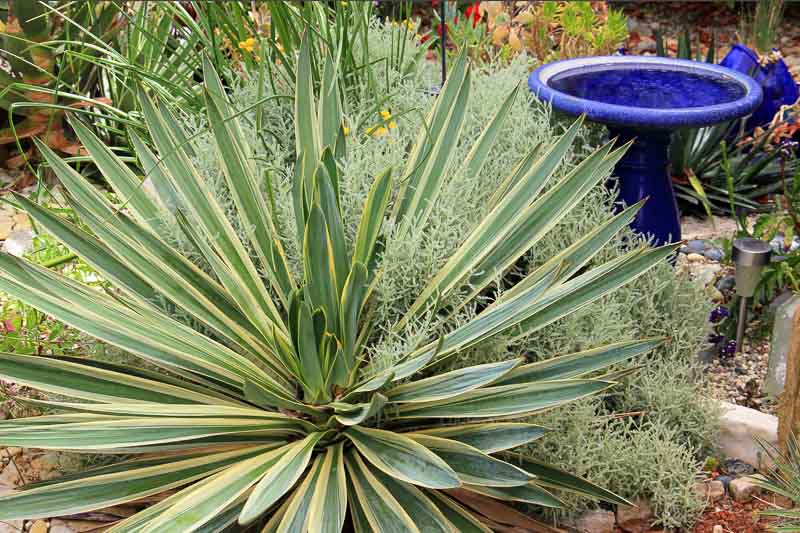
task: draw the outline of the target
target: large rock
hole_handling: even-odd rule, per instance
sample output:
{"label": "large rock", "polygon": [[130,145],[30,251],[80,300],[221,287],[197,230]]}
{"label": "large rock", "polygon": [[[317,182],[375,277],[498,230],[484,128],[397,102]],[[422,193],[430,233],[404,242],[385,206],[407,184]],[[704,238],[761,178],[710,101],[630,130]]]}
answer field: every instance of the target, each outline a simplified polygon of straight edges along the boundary
{"label": "large rock", "polygon": [[750,501],[755,496],[761,493],[761,489],[757,483],[758,478],[755,476],[748,476],[746,477],[738,478],[732,481],[729,488],[730,488],[731,496],[735,501],[744,503]]}
{"label": "large rock", "polygon": [[757,411],[753,409],[724,402],[720,402],[723,409],[719,441],[719,450],[727,457],[737,458],[757,467],[767,466],[762,449],[758,443],[759,439],[769,444],[777,445],[777,434],[778,422],[777,417]]}
{"label": "large rock", "polygon": [[613,533],[616,521],[614,513],[610,511],[597,510],[588,511],[579,517],[576,521],[574,526],[577,533]]}
{"label": "large rock", "polygon": [[634,506],[628,506],[622,505],[618,506],[616,514],[617,520],[617,524],[625,533],[643,533],[649,530],[654,514],[649,501],[642,499],[633,500]]}
{"label": "large rock", "polygon": [[0,533],[21,533],[23,530],[23,520],[8,520],[4,521],[0,521]]}
{"label": "large rock", "polygon": [[708,503],[712,503],[721,499],[725,494],[726,490],[723,482],[716,480],[708,480],[710,481],[699,482],[695,484],[693,488],[698,497]]}

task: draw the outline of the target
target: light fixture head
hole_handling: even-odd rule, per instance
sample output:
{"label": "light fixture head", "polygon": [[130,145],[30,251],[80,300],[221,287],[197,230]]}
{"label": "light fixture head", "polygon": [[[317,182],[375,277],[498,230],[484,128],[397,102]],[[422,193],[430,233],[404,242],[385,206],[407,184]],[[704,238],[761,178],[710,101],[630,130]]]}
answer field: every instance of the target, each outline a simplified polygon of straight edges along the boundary
{"label": "light fixture head", "polygon": [[732,257],[736,267],[736,291],[738,295],[749,298],[753,296],[760,277],[761,271],[763,267],[770,263],[772,251],[769,243],[758,239],[750,238],[735,239],[733,243]]}

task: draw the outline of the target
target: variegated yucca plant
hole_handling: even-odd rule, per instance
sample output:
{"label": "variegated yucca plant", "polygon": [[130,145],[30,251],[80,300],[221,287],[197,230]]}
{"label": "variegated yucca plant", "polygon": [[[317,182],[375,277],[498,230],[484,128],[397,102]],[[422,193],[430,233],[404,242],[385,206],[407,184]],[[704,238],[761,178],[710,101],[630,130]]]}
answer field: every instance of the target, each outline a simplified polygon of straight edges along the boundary
{"label": "variegated yucca plant", "polygon": [[[381,250],[393,236],[423,230],[450,165],[463,164],[472,174],[481,170],[517,93],[512,92],[462,161],[454,162],[471,85],[469,64],[462,56],[453,67],[397,180],[387,171],[375,178],[352,239],[348,239],[338,196],[346,153],[335,61],[325,58],[318,99],[314,94],[307,41],[298,58],[295,104],[296,163],[292,194],[301,264],[287,260],[270,188],[261,183],[241,123],[212,67],[205,67],[205,99],[220,164],[240,222],[238,232],[188,156],[189,140],[170,111],[141,93],[141,107],[156,152],[129,132],[154,192],[142,187],[142,179],[77,120],[73,129],[115,193],[116,204],[41,143],[39,148],[65,188],[83,225],[79,227],[21,196],[16,200],[39,223],[117,287],[102,293],[17,257],[0,254],[0,289],[101,340],[148,361],[147,369],[82,359],[0,354],[0,377],[56,395],[39,403],[57,414],[0,422],[0,445],[134,455],[134,459],[35,485],[0,497],[0,520],[74,514],[166,493],[158,503],[112,526],[111,532],[219,531],[236,524],[281,532],[392,531],[491,531],[508,516],[520,519],[510,502],[558,506],[553,488],[619,503],[624,500],[582,479],[513,450],[542,436],[545,429],[529,422],[530,415],[606,390],[621,373],[601,374],[604,368],[653,349],[661,339],[620,343],[527,364],[523,357],[441,372],[441,361],[501,333],[510,339],[529,334],[629,282],[672,253],[675,247],[639,248],[591,269],[588,263],[634,215],[639,205],[631,206],[536,269],[468,321],[430,334],[426,344],[410,350],[388,367],[370,364],[376,338],[373,290],[381,277]],[[454,295],[463,295],[463,304],[482,294],[609,173],[626,148],[600,147],[555,184],[552,179],[581,127],[579,120],[553,143],[523,155],[491,199],[487,212],[393,328],[397,334],[437,322],[431,318],[457,312]],[[164,224],[175,225],[206,264],[202,269],[164,241]],[[164,300],[204,327],[192,328],[165,311]]]}

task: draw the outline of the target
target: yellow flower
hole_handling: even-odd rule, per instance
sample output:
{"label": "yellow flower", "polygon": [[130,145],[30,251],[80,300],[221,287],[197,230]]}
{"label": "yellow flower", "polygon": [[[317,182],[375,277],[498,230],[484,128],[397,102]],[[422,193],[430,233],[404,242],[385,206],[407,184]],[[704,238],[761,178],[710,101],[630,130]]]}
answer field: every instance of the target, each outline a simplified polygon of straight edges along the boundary
{"label": "yellow flower", "polygon": [[0,20],[0,32],[5,32],[6,28],[5,22],[4,24],[2,20]]}
{"label": "yellow flower", "polygon": [[373,127],[367,128],[366,133],[376,138],[378,138],[388,133],[387,128],[383,126],[371,126]]}
{"label": "yellow flower", "polygon": [[406,19],[403,23],[409,31],[413,32],[415,29],[415,24],[412,20],[408,19]]}
{"label": "yellow flower", "polygon": [[251,53],[254,51],[256,44],[256,38],[251,37],[243,41],[239,42],[238,45],[239,48],[247,52]]}
{"label": "yellow flower", "polygon": [[390,130],[396,128],[396,123],[394,121],[390,121],[388,126]]}
{"label": "yellow flower", "polygon": [[388,111],[384,110],[379,113],[384,121],[389,120],[391,117],[391,113]]}
{"label": "yellow flower", "polygon": [[348,136],[350,132],[350,128],[346,126],[342,125],[343,133],[346,136]]}

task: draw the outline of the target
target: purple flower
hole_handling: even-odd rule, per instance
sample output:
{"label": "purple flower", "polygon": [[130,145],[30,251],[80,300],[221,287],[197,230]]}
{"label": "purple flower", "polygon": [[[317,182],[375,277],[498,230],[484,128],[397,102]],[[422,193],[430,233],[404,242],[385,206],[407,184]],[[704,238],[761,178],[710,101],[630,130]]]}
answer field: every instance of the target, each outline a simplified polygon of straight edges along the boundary
{"label": "purple flower", "polygon": [[708,342],[715,345],[719,344],[720,342],[724,340],[724,336],[718,334],[712,333],[708,335]]}
{"label": "purple flower", "polygon": [[729,357],[734,355],[736,351],[736,341],[732,340],[729,340],[720,347],[719,351],[721,356],[725,357]]}
{"label": "purple flower", "polygon": [[727,308],[722,306],[718,306],[712,310],[709,316],[709,321],[713,323],[717,323],[724,319],[729,317],[730,313]]}

